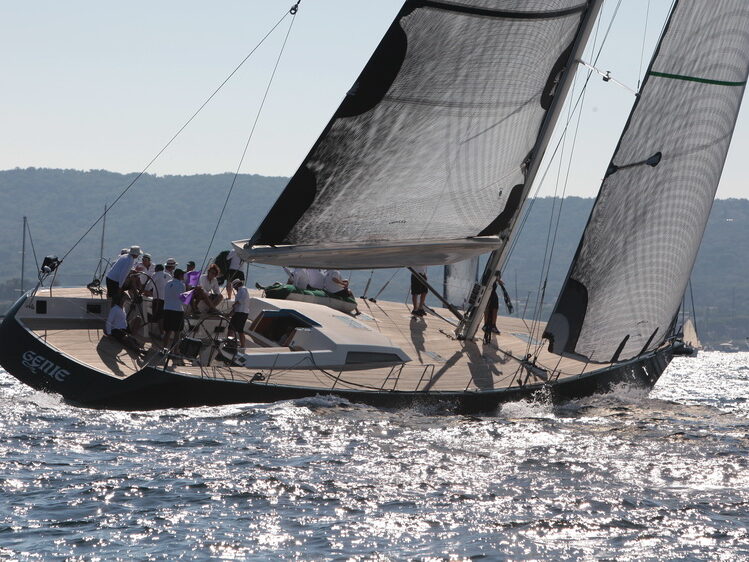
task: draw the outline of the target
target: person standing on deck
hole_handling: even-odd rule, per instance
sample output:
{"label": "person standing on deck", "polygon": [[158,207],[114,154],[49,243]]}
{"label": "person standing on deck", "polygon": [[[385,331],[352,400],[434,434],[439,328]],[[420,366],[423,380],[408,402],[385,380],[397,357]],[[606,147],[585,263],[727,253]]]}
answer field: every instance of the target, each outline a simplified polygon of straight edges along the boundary
{"label": "person standing on deck", "polygon": [[[492,284],[491,292],[487,306],[484,312],[484,326],[483,328],[484,332],[491,332],[496,334],[500,333],[496,325],[497,320],[499,304],[497,292],[498,282],[496,281]],[[500,279],[498,283],[502,283]]]}
{"label": "person standing on deck", "polygon": [[151,261],[151,255],[147,253],[143,254],[141,263],[137,264],[134,269],[139,275],[134,278],[137,279],[138,290],[143,290],[148,283],[149,279],[155,271],[155,267]]}
{"label": "person standing on deck", "polygon": [[[184,279],[186,286],[186,290],[188,291],[196,287],[198,283],[192,284],[190,282],[190,277],[192,277],[190,273],[194,271],[196,266],[194,261],[191,260],[186,263],[185,275]],[[199,275],[200,272],[198,272],[194,275]]]}
{"label": "person standing on deck", "polygon": [[428,292],[428,288],[424,282],[416,275],[417,273],[425,279],[427,278],[427,266],[415,266],[411,268],[416,274],[412,273],[411,276],[411,290],[413,309],[411,314],[415,316],[425,316],[426,314],[424,308],[426,297]]}
{"label": "person standing on deck", "polygon": [[250,298],[248,290],[244,287],[244,283],[241,279],[236,279],[231,283],[236,292],[235,302],[233,303],[231,318],[228,331],[230,336],[238,337],[240,345],[243,349],[246,345],[246,337],[244,332],[244,328],[250,309]]}
{"label": "person standing on deck", "polygon": [[172,276],[164,271],[164,264],[159,264],[155,266],[155,271],[146,286],[146,292],[152,296],[152,310],[151,321],[158,324],[159,337],[162,337],[164,329],[163,322],[163,316],[165,293],[165,288],[167,283],[172,280]]}
{"label": "person standing on deck", "polygon": [[139,246],[132,246],[126,254],[121,254],[106,276],[107,296],[112,300],[124,290],[125,283],[133,267],[136,258],[141,255],[141,250]]}
{"label": "person standing on deck", "polygon": [[228,266],[226,292],[227,290],[227,296],[230,300],[232,297],[232,289],[234,279],[239,279],[245,282],[245,277],[244,273],[241,269],[242,261],[235,248],[233,248],[227,255]]}
{"label": "person standing on deck", "polygon": [[165,285],[164,304],[164,345],[167,350],[172,342],[172,334],[174,334],[174,343],[177,342],[182,331],[184,323],[184,311],[180,295],[185,292],[185,285],[183,281],[184,272],[180,269],[174,269],[174,277]]}

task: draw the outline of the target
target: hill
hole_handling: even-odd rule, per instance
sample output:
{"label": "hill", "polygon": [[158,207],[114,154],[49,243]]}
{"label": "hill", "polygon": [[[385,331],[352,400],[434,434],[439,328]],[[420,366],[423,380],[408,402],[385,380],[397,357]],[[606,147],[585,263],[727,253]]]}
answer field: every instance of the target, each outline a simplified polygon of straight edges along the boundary
{"label": "hill", "polygon": [[[115,257],[121,248],[139,243],[158,262],[174,256],[181,264],[190,259],[200,263],[205,255],[211,256],[228,247],[228,241],[251,235],[286,183],[286,178],[240,174],[212,246],[208,246],[234,175],[159,176],[144,175],[107,216],[104,257]],[[0,171],[0,234],[4,243],[0,248],[0,259],[5,266],[0,276],[0,307],[6,306],[19,291],[22,216],[27,215],[38,261],[46,254],[64,255],[102,212],[135,177],[101,170],[83,171],[28,168]],[[731,339],[743,341],[749,333],[749,263],[742,257],[749,234],[749,199],[716,200],[692,277],[698,327],[703,341],[717,343]],[[541,286],[541,268],[552,213],[561,203],[546,197],[536,200],[503,275],[520,313],[532,318]],[[564,200],[540,317],[546,320],[564,279],[594,199],[571,197]],[[57,279],[60,284],[84,284],[91,280],[99,259],[102,227],[98,224],[68,258]],[[383,270],[373,274],[368,295],[398,301],[408,300],[408,275],[405,271]],[[278,267],[252,266],[252,280],[264,283],[284,277]],[[362,271],[350,273],[355,293],[362,294],[371,273]],[[27,248],[26,286],[31,286],[36,273],[30,242]],[[439,286],[442,272],[432,266],[429,279]]]}

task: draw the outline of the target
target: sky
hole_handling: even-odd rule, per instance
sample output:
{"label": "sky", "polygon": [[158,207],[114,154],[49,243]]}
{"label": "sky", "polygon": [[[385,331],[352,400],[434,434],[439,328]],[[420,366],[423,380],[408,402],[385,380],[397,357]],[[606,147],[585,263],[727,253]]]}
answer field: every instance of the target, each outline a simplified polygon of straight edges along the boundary
{"label": "sky", "polygon": [[[217,3],[182,0],[107,2],[88,0],[40,0],[6,4],[0,23],[0,169],[35,167],[140,171],[293,4],[290,0],[227,0]],[[401,5],[403,0],[303,0],[240,172],[274,176],[292,176],[369,57]],[[235,172],[289,23],[288,17],[148,171],[157,175]],[[595,196],[635,97],[625,89],[596,77],[590,83],[566,195]],[[671,0],[624,0],[597,66],[633,89],[648,63]],[[749,148],[749,109],[742,108],[717,197],[748,197],[740,161]],[[602,16],[601,35],[610,22],[617,0],[607,0]],[[551,173],[540,187],[540,195],[553,193],[556,184]]]}

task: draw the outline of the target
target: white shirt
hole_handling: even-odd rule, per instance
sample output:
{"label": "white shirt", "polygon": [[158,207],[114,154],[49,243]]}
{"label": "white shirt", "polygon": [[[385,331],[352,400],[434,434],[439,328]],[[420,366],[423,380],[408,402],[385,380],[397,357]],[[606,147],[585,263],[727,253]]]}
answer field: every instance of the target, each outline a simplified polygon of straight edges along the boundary
{"label": "white shirt", "polygon": [[326,272],[324,279],[323,289],[329,293],[337,293],[346,288],[332,280],[335,279],[341,280],[341,275],[340,271],[331,269]]}
{"label": "white shirt", "polygon": [[126,279],[132,268],[135,258],[128,254],[120,256],[110,270],[106,276],[107,278],[117,282],[122,287]]}
{"label": "white shirt", "polygon": [[295,268],[291,273],[290,279],[292,284],[299,290],[306,290],[309,284],[309,277],[306,269],[302,268]]}
{"label": "white shirt", "polygon": [[239,270],[242,262],[240,256],[237,254],[236,249],[232,249],[227,255],[227,259],[229,263],[228,269]]}
{"label": "white shirt", "polygon": [[104,333],[107,335],[111,335],[112,330],[117,329],[126,330],[127,326],[126,314],[120,305],[114,305],[110,310],[108,317],[105,323]]}
{"label": "white shirt", "polygon": [[146,268],[145,264],[141,263],[135,267],[135,271],[139,272],[140,274],[139,276],[141,284],[144,285],[149,281],[149,276],[153,276],[155,272],[155,266],[152,262],[148,268]]}
{"label": "white shirt", "polygon": [[172,280],[172,276],[163,270],[153,273],[150,282],[146,285],[146,289],[152,291],[152,297],[155,299],[165,300],[165,288],[167,283]]}
{"label": "white shirt", "polygon": [[217,277],[215,277],[211,280],[209,280],[207,274],[203,274],[200,278],[200,287],[202,287],[206,294],[212,293],[217,295],[220,294],[220,287],[218,283]]}
{"label": "white shirt", "polygon": [[181,293],[185,292],[185,284],[180,280],[176,279],[172,279],[166,283],[164,294],[164,309],[172,311],[183,311],[183,306],[180,297]]}
{"label": "white shirt", "polygon": [[415,272],[421,275],[426,278],[427,276],[427,266],[412,266],[411,269]]}
{"label": "white shirt", "polygon": [[235,312],[244,313],[249,313],[250,309],[250,296],[248,291],[246,287],[242,285],[236,292],[234,308]]}
{"label": "white shirt", "polygon": [[323,289],[324,285],[325,275],[323,271],[319,269],[307,269],[308,281],[309,286],[315,289]]}

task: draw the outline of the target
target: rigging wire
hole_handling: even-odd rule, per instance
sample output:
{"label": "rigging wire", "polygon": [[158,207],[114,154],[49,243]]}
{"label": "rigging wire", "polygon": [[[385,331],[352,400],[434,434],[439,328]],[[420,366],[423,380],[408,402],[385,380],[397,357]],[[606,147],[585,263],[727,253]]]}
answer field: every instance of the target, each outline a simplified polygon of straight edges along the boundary
{"label": "rigging wire", "polygon": [[30,228],[28,220],[27,220],[26,224],[26,228],[29,238],[32,250],[32,254],[33,254],[37,272],[40,270],[39,263],[35,249],[33,239]]}
{"label": "rigging wire", "polygon": [[262,112],[284,51],[298,11],[299,2],[296,2],[286,15],[291,15],[291,20],[265,91],[246,142],[236,170],[213,233],[201,265],[201,269],[204,268],[209,255],[219,227],[239,175],[240,171],[248,150],[261,114]]}
{"label": "rigging wire", "polygon": [[100,215],[96,220],[73,245],[63,256],[60,260],[60,265],[82,241],[104,217],[145,173],[197,116],[205,107],[218,93],[275,30],[289,15],[293,16],[298,8],[299,1],[289,10],[287,10],[284,14],[272,27],[260,41],[231,72],[224,80],[199,107],[171,138],[125,188],[121,192],[105,212]]}
{"label": "rigging wire", "polygon": [[650,0],[648,0],[646,11],[646,13],[641,50],[640,64],[638,74],[637,91],[639,92],[640,87],[642,79],[642,71],[644,59],[644,55],[645,47],[647,36],[648,24],[650,9]]}
{"label": "rigging wire", "polygon": [[[544,184],[550,169],[570,125],[571,118],[565,125],[561,132],[560,137],[549,159],[545,169],[538,182],[535,192],[529,202],[520,224],[518,228],[518,232],[522,231],[526,224],[532,210],[541,188]],[[618,0],[614,13],[600,44],[593,62],[594,66],[600,57],[621,4],[621,0]],[[588,85],[593,74],[593,71],[589,69],[587,75],[572,109],[572,116],[578,109],[578,108],[584,100]],[[517,247],[519,236],[514,236],[505,261],[507,263]],[[595,51],[595,45],[597,41],[600,27],[602,21],[599,17],[593,42],[593,48]]]}

